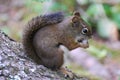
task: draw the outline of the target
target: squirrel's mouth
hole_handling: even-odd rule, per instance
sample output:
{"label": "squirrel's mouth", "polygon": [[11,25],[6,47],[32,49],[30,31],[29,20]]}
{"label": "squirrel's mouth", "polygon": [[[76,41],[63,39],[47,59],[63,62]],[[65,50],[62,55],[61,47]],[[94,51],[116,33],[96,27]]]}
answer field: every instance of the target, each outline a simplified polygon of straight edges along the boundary
{"label": "squirrel's mouth", "polygon": [[89,46],[88,40],[86,39],[78,39],[77,41],[80,45],[82,48],[88,48]]}

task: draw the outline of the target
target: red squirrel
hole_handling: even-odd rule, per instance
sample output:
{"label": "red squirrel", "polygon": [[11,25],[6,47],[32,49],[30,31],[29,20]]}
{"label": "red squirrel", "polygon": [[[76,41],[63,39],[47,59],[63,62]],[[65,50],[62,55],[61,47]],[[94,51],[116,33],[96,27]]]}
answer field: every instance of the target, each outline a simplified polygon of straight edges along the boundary
{"label": "red squirrel", "polygon": [[36,63],[41,64],[48,68],[55,70],[56,69],[60,69],[64,62],[63,57],[64,52],[60,47],[60,45],[62,45],[66,47],[70,50],[80,47],[85,48],[89,47],[88,40],[91,36],[92,35],[92,31],[91,29],[81,17],[79,12],[73,12],[75,13],[71,16],[67,16],[66,18],[63,12],[57,12],[55,13],[54,13],[46,15],[38,16],[29,21],[25,28],[23,36],[23,46],[25,51]]}

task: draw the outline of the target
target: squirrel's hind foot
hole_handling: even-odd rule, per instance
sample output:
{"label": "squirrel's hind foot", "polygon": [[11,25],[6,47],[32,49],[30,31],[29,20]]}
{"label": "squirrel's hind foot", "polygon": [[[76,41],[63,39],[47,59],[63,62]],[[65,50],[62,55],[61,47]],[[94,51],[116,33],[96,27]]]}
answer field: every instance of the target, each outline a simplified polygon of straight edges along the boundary
{"label": "squirrel's hind foot", "polygon": [[70,80],[73,80],[74,76],[74,74],[72,73],[73,72],[68,69],[66,68],[68,67],[63,68],[65,67],[61,67],[59,71],[61,72],[59,73],[62,73],[65,77],[66,78],[70,78]]}

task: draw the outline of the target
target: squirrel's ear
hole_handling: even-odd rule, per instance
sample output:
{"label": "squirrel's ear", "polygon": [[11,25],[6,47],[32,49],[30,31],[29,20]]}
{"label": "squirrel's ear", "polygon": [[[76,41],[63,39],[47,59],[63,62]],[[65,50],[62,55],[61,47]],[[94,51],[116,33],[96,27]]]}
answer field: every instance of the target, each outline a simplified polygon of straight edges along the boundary
{"label": "squirrel's ear", "polygon": [[80,13],[77,11],[75,11],[73,15],[76,16],[80,17]]}
{"label": "squirrel's ear", "polygon": [[79,21],[78,17],[73,17],[72,20],[73,24],[74,23]]}
{"label": "squirrel's ear", "polygon": [[73,15],[72,21],[73,23],[78,22],[80,17],[80,13],[77,11],[75,11]]}

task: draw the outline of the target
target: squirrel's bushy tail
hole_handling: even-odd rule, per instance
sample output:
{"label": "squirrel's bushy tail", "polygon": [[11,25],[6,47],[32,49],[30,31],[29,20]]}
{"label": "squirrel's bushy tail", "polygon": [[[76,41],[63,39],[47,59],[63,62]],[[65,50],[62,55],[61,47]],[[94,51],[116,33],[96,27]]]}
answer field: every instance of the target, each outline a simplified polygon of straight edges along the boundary
{"label": "squirrel's bushy tail", "polygon": [[30,21],[28,23],[25,27],[23,35],[23,40],[22,38],[23,45],[25,52],[26,53],[27,53],[29,57],[36,61],[38,63],[40,63],[40,59],[35,52],[33,45],[33,38],[36,32],[40,29],[48,25],[56,24],[61,22],[62,20],[63,22],[64,16],[62,12],[58,12],[56,13],[50,14],[48,15],[38,16],[34,18]]}

